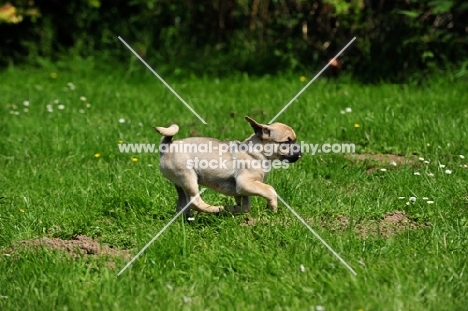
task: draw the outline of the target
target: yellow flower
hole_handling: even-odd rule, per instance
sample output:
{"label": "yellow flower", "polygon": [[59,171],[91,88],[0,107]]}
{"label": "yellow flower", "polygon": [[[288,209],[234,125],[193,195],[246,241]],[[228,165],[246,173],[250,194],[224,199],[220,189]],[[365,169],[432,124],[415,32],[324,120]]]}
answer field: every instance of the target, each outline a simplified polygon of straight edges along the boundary
{"label": "yellow flower", "polygon": [[119,140],[118,143],[121,144],[124,142],[123,140]]}
{"label": "yellow flower", "polygon": [[360,124],[356,123],[354,125],[355,128],[360,128]]}
{"label": "yellow flower", "polygon": [[52,79],[56,79],[57,77],[57,73],[53,72],[50,74],[50,76]]}
{"label": "yellow flower", "polygon": [[138,162],[138,158],[134,157],[132,157],[132,162]]}
{"label": "yellow flower", "polygon": [[97,158],[101,157],[101,154],[100,153],[96,153],[94,156]]}
{"label": "yellow flower", "polygon": [[304,82],[308,79],[304,76],[301,76],[300,79],[301,82]]}
{"label": "yellow flower", "polygon": [[20,209],[20,212],[24,213],[26,211],[24,209]]}

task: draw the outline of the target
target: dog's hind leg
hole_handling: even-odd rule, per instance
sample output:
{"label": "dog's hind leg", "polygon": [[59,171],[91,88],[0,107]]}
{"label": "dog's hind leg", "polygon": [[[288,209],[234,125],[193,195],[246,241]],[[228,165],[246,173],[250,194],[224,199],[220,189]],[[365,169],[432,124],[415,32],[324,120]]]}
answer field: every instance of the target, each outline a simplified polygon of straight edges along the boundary
{"label": "dog's hind leg", "polygon": [[224,211],[224,206],[212,206],[204,202],[199,195],[197,176],[195,174],[189,177],[185,176],[182,187],[180,186],[186,194],[187,202],[192,201],[191,208],[197,211],[207,213],[219,213]]}
{"label": "dog's hind leg", "polygon": [[200,212],[209,213],[220,213],[224,211],[224,207],[222,206],[213,206],[208,204],[202,200],[200,196],[197,196],[198,192],[198,188],[194,192],[193,189],[185,189],[185,190],[189,197],[189,201],[193,199],[191,206],[191,208]]}
{"label": "dog's hind leg", "polygon": [[[183,189],[180,187],[176,185],[174,185],[176,189],[178,196],[176,209],[178,213],[180,211],[189,203],[189,201]],[[193,217],[192,216],[192,214],[190,206],[189,208],[188,206],[184,213],[186,217],[187,218]]]}

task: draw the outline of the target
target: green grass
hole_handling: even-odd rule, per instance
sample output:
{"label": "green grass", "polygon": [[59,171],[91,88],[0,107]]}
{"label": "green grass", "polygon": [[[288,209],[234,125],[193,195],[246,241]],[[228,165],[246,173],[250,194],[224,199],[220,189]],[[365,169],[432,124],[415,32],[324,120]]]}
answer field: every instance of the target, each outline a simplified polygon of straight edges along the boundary
{"label": "green grass", "polygon": [[[358,153],[388,153],[430,159],[406,166],[381,165],[389,170],[365,173],[370,163],[353,161],[342,154],[306,155],[289,169],[274,171],[267,182],[358,272],[355,278],[282,204],[277,214],[268,213],[263,199],[254,199],[250,216],[258,220],[255,226],[241,226],[246,216],[228,217],[200,215],[190,225],[179,219],[120,277],[115,276],[129,259],[91,256],[74,258],[62,252],[36,248],[20,249],[15,242],[48,236],[69,239],[77,234],[84,234],[119,249],[129,249],[134,256],[175,214],[176,191],[158,172],[158,154],[119,154],[118,142],[158,143],[160,138],[151,127],[177,123],[181,129],[177,137],[185,137],[196,131],[199,135],[238,140],[250,136],[251,128],[243,118],[247,114],[265,124],[305,85],[298,77],[288,79],[279,77],[251,78],[167,80],[209,124],[205,126],[155,78],[142,69],[133,73],[78,67],[67,71],[52,69],[9,70],[1,73],[0,99],[0,296],[0,310],[315,310],[317,305],[332,310],[464,310],[468,304],[467,254],[468,240],[468,169],[459,166],[468,163],[468,92],[465,81],[450,83],[442,81],[425,86],[387,85],[366,86],[331,83],[319,79],[280,116],[278,121],[291,125],[300,140],[315,143],[354,142]],[[378,235],[360,236],[353,227],[381,219],[387,212],[404,211],[420,228],[389,237]],[[208,190],[203,195],[204,200],[213,204],[231,204],[234,200]],[[350,219],[350,228],[334,229],[337,217]],[[418,198],[414,204],[405,205],[410,195]],[[109,260],[116,262],[116,269],[106,265]],[[352,113],[340,114],[347,107],[352,107]],[[50,77],[52,70],[58,73],[56,80]],[[72,82],[77,88],[71,91],[67,82]],[[424,196],[436,203],[427,205]],[[46,105],[52,105],[54,112],[48,112]]]}

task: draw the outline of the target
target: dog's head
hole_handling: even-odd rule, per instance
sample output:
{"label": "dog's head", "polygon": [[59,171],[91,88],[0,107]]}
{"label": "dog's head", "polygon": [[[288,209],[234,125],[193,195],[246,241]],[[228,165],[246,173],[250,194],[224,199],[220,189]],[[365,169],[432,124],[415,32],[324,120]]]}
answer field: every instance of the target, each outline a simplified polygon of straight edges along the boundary
{"label": "dog's head", "polygon": [[260,139],[264,148],[262,153],[272,159],[286,160],[291,163],[296,162],[301,156],[300,146],[296,142],[296,135],[292,128],[282,123],[274,123],[270,125],[261,124],[247,116],[245,118],[250,124],[254,130],[255,134],[254,135]]}

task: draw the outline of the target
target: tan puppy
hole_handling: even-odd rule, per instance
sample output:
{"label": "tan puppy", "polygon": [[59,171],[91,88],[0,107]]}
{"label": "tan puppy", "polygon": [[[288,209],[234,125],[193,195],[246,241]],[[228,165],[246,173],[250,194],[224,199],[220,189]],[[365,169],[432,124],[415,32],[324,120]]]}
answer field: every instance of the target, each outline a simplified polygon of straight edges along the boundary
{"label": "tan puppy", "polygon": [[178,194],[177,207],[178,212],[199,194],[199,184],[226,195],[234,196],[237,206],[212,206],[206,203],[198,196],[187,210],[186,216],[191,216],[190,208],[200,212],[215,213],[225,212],[236,213],[245,213],[251,210],[250,196],[260,196],[266,199],[268,207],[273,211],[277,212],[277,198],[275,190],[264,182],[271,168],[288,167],[289,163],[297,161],[301,156],[300,146],[296,142],[295,132],[287,125],[280,123],[268,125],[260,124],[248,116],[244,117],[254,129],[254,133],[244,141],[223,142],[214,138],[194,137],[173,141],[172,137],[179,131],[178,125],[172,125],[168,128],[156,127],[156,131],[163,135],[160,147],[160,169],[162,174],[174,184]]}

